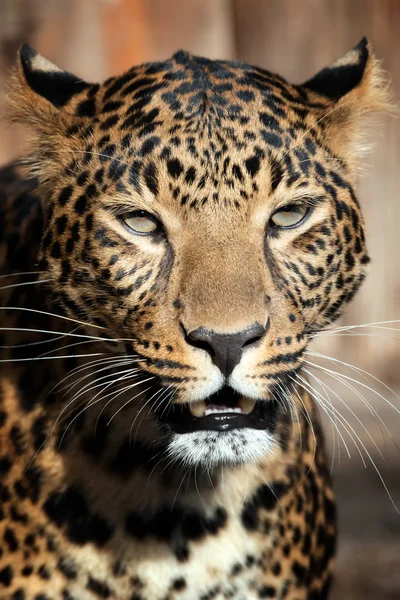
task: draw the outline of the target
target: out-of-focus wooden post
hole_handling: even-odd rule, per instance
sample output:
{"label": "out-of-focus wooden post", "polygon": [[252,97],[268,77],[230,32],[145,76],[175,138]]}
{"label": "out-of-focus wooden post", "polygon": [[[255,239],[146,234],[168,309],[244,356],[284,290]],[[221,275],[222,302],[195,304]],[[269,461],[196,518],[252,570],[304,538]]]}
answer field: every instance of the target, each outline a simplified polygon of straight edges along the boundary
{"label": "out-of-focus wooden post", "polygon": [[117,72],[128,68],[132,65],[142,62],[167,58],[181,47],[196,54],[204,54],[210,57],[229,58],[235,54],[231,5],[230,0],[184,0],[167,0],[111,0],[103,5],[102,20],[105,44],[109,55],[112,72]]}

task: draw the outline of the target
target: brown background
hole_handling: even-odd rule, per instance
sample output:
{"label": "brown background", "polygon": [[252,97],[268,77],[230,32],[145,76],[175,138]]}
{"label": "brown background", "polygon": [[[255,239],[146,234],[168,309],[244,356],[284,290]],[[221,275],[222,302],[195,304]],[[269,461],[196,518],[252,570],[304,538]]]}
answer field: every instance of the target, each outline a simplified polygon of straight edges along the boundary
{"label": "brown background", "polygon": [[[55,63],[87,80],[97,81],[122,71],[135,63],[166,58],[180,48],[212,58],[237,58],[278,72],[293,82],[300,82],[354,46],[366,34],[392,77],[395,95],[400,99],[400,0],[0,0],[0,91],[4,88],[18,45],[25,40]],[[340,463],[336,447],[334,469],[340,509],[341,539],[335,600],[373,600],[400,599],[400,517],[392,505],[372,464],[365,470],[350,440],[351,462],[342,443]],[[364,177],[360,180],[359,193],[365,211],[370,252],[373,259],[369,279],[340,324],[357,324],[400,319],[400,246],[399,241],[400,203],[398,199],[400,163],[400,120],[384,118],[375,129],[375,153],[367,159]],[[396,389],[400,389],[400,332],[383,329],[358,329],[358,336],[332,336],[318,343],[319,350],[360,366]],[[399,453],[376,416],[372,414],[355,393],[328,377],[326,381],[340,397],[331,396],[333,401],[351,423],[382,474],[395,503],[400,507]],[[11,130],[3,124],[0,128],[0,164],[18,156],[25,141],[25,131],[15,128]],[[400,442],[400,416],[379,397],[358,385],[359,392],[368,399],[396,438]],[[372,386],[400,409],[400,400],[372,379],[364,379],[364,374],[346,370],[347,376],[359,379],[365,385]],[[389,464],[384,464],[370,438],[375,441]],[[326,366],[339,371],[336,363],[321,362]],[[327,426],[328,444],[332,448],[332,439]],[[356,416],[343,407],[346,402]],[[399,324],[387,324],[399,328]]]}

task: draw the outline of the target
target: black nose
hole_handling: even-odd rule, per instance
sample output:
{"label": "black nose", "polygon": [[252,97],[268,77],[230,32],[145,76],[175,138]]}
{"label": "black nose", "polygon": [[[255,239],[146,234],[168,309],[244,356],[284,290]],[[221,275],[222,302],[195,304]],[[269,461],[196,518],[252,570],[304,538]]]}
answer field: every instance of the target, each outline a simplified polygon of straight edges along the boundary
{"label": "black nose", "polygon": [[243,347],[251,345],[257,342],[266,333],[266,328],[258,323],[254,323],[245,329],[233,334],[221,334],[205,327],[200,327],[186,334],[186,338],[187,342],[194,346],[202,348],[209,353],[214,363],[227,378],[230,375],[235,367],[240,361]]}

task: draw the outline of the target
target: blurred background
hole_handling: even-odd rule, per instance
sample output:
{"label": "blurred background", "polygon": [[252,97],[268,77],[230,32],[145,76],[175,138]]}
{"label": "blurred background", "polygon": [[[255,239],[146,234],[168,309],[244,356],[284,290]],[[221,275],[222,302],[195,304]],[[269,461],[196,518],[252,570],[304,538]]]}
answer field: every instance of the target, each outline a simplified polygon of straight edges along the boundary
{"label": "blurred background", "polygon": [[[400,120],[385,118],[373,128],[374,152],[366,161],[358,190],[366,218],[370,254],[373,260],[368,280],[338,326],[343,327],[366,324],[375,324],[325,334],[315,341],[314,352],[333,357],[333,361],[314,354],[308,359],[317,364],[309,381],[319,387],[316,393],[328,395],[341,416],[332,424],[326,421],[327,442],[339,505],[340,537],[336,585],[331,600],[379,600],[400,599],[400,416],[400,351],[400,272],[400,245],[399,240],[400,204],[398,197],[400,178]],[[0,0],[0,92],[4,90],[19,45],[26,41],[53,62],[89,81],[99,81],[124,70],[137,63],[167,58],[179,48],[212,58],[239,59],[277,72],[298,84],[349,50],[365,35],[369,36],[377,55],[392,78],[395,97],[400,100],[400,0]],[[26,131],[0,124],[0,164],[20,156],[26,144]],[[339,426],[343,439],[338,436],[335,426]],[[342,362],[356,365],[358,371]],[[315,377],[323,380],[322,388]]]}

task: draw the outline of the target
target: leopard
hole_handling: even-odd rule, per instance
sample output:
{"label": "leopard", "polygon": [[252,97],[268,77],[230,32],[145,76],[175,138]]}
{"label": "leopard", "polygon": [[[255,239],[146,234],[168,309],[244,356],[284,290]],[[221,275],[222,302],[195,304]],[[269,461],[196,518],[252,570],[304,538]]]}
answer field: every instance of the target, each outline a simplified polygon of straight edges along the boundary
{"label": "leopard", "polygon": [[355,192],[364,147],[365,116],[390,109],[390,84],[369,42],[365,37],[352,50],[302,84],[291,84],[278,74],[238,61],[206,59],[181,50],[167,60],[139,65],[100,84],[87,82],[53,64],[25,43],[19,50],[6,95],[8,120],[27,126],[32,138],[20,158],[0,169],[0,349],[0,599],[5,600],[251,600],[269,598],[292,600],[327,600],[333,579],[336,542],[336,507],[319,412],[335,419],[335,407],[315,394],[304,371],[310,339],[337,319],[365,279],[368,261],[363,213]]}

